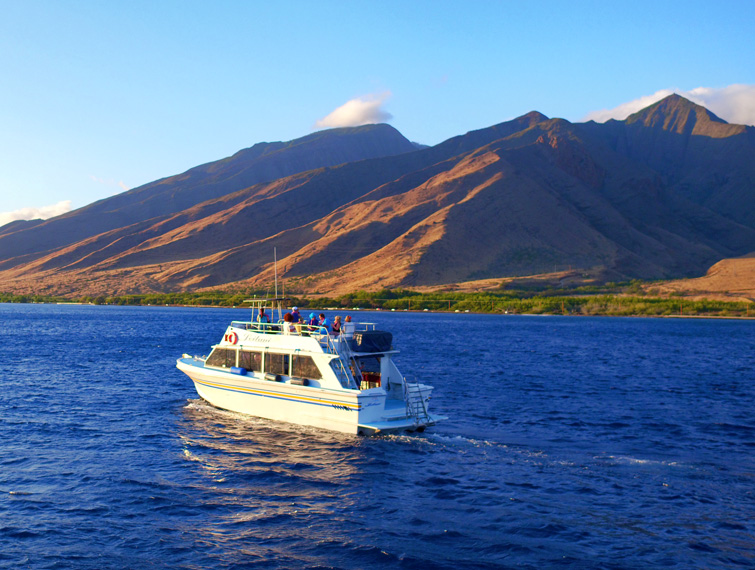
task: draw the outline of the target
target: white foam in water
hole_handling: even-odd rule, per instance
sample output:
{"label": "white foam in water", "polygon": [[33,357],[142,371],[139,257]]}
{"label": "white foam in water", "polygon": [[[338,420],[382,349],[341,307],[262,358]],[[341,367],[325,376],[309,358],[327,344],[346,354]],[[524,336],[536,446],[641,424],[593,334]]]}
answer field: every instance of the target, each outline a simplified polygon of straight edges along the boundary
{"label": "white foam in water", "polygon": [[[671,467],[684,466],[677,461],[670,461],[647,459],[643,459],[626,456],[607,456],[605,457],[619,464],[641,465],[654,466],[666,466]],[[594,459],[601,459],[601,457],[599,456]]]}

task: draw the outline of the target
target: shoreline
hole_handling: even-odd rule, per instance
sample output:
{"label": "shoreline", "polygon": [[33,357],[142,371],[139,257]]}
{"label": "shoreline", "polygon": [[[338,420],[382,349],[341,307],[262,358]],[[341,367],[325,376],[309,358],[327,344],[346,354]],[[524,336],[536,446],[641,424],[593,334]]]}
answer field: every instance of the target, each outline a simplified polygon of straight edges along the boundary
{"label": "shoreline", "polygon": [[[306,306],[305,310],[319,311],[359,313],[363,312],[413,313],[487,315],[495,315],[503,317],[518,316],[529,316],[533,317],[544,316],[573,317],[659,318],[686,319],[749,320],[755,320],[755,306],[752,315],[689,314],[654,314],[632,313],[615,314],[608,312],[579,313],[571,312],[567,313],[557,312],[510,312],[469,310],[403,309],[371,307],[359,308],[336,308],[330,305],[326,307],[316,307]],[[247,310],[251,308],[237,305],[208,304],[154,303],[103,303],[68,301],[54,301],[0,301],[0,304],[36,304],[68,306],[119,306],[142,307],[191,308],[204,309],[238,309]],[[661,298],[649,298],[656,300]]]}

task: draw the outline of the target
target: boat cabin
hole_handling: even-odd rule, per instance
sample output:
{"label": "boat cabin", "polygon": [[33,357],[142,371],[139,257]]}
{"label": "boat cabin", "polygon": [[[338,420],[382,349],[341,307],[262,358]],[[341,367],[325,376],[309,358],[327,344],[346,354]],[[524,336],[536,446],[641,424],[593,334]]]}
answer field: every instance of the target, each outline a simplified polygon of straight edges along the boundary
{"label": "boat cabin", "polygon": [[323,327],[286,322],[279,318],[277,323],[257,322],[254,309],[251,322],[233,321],[226,331],[221,342],[214,346],[204,365],[208,368],[224,369],[236,374],[290,384],[344,390],[369,390],[382,388],[388,393],[394,391],[397,395],[403,393],[403,379],[393,361],[392,336],[390,332],[378,331],[372,323],[352,323],[338,334],[331,334]]}

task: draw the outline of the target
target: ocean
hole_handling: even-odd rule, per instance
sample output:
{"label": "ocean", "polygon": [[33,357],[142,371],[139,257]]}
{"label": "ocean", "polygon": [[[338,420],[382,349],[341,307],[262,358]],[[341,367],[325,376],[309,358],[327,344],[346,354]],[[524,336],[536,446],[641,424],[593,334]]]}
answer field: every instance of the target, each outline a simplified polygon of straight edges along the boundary
{"label": "ocean", "polygon": [[372,322],[394,334],[398,366],[408,379],[435,385],[431,409],[449,419],[419,434],[366,438],[271,422],[213,408],[198,397],[190,380],[174,367],[182,353],[207,354],[231,320],[249,318],[243,309],[0,304],[0,567],[38,569],[174,568],[179,569],[500,569],[584,568],[588,569],[693,568],[755,568],[755,321],[568,317],[351,311],[354,320]]}

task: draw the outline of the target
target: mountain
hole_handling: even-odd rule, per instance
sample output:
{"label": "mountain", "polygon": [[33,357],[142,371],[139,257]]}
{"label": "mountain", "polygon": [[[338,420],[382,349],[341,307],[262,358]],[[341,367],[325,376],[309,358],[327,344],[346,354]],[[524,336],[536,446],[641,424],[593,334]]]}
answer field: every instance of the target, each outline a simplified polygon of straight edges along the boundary
{"label": "mountain", "polygon": [[648,287],[657,289],[666,294],[681,294],[687,297],[692,297],[743,302],[755,302],[755,253],[750,255],[738,258],[721,260],[712,266],[703,277],[665,282]]}
{"label": "mountain", "polygon": [[675,95],[621,121],[573,123],[534,112],[504,123],[458,136],[432,147],[419,148],[386,125],[324,131],[287,143],[264,143],[174,177],[164,179],[45,222],[0,233],[0,290],[106,294],[218,287],[267,286],[273,280],[272,251],[278,249],[278,273],[291,288],[335,292],[369,288],[447,284],[478,279],[528,275],[569,268],[608,279],[700,276],[715,262],[755,251],[754,185],[755,137],[754,128],[727,124],[707,110]]}
{"label": "mountain", "polygon": [[22,229],[28,229],[44,222],[44,220],[40,219],[34,219],[30,220],[16,220],[0,226],[0,235],[13,233]]}
{"label": "mountain", "polygon": [[334,129],[318,132],[290,142],[261,143],[240,151],[230,157],[193,168],[182,174],[159,180],[106,199],[39,224],[31,231],[13,232],[5,239],[0,241],[0,260],[16,259],[21,263],[38,258],[39,254],[82,241],[88,238],[149,220],[158,219],[178,213],[207,200],[220,197],[261,182],[267,182],[309,170],[377,157],[394,155],[415,150],[415,146],[392,127],[382,124],[346,129]]}
{"label": "mountain", "polygon": [[755,127],[728,124],[706,109],[677,95],[672,95],[632,115],[624,121],[610,121],[603,125],[588,123],[582,126],[607,146],[620,154],[650,167],[661,176],[663,184],[689,199],[715,212],[751,227],[755,224],[755,210],[752,206],[752,189],[755,183]]}

